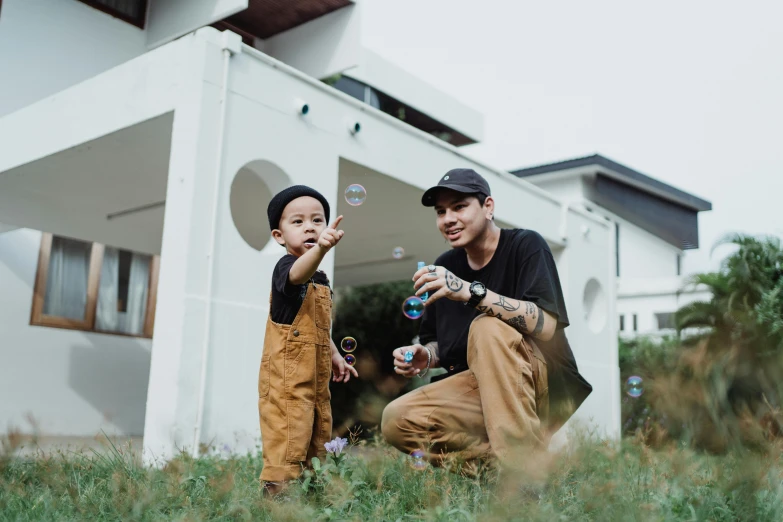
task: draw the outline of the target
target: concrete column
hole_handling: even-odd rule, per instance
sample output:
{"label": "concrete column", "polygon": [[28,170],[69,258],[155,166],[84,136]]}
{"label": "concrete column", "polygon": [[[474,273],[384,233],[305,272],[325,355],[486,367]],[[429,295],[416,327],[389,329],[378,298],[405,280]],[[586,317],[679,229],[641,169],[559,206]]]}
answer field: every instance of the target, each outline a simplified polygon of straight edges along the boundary
{"label": "concrete column", "polygon": [[[281,246],[267,240],[270,236],[266,210],[271,195],[292,184],[307,184],[323,193],[336,213],[339,158],[329,136],[317,132],[294,112],[281,112],[281,105],[269,106],[248,98],[247,89],[280,93],[273,84],[252,74],[262,69],[239,53],[231,57],[225,70],[220,42],[208,45],[202,83],[175,115],[161,260],[161,269],[144,438],[144,458],[147,463],[162,462],[182,450],[193,452],[205,444],[220,451],[242,453],[260,446],[257,404],[257,378],[262,352],[273,268],[285,251]],[[320,267],[332,278],[334,253],[330,253]]]}
{"label": "concrete column", "polygon": [[181,95],[174,117],[161,254],[161,264],[144,433],[144,460],[148,463],[161,463],[182,450],[192,450],[197,422],[202,351],[208,302],[207,279],[210,256],[210,232],[215,213],[213,206],[217,178],[220,173],[220,150],[223,136],[221,118],[225,95],[223,88],[225,60],[231,60],[223,51],[224,46],[217,32],[204,34],[203,45],[194,47],[192,68],[180,85]]}
{"label": "concrete column", "polygon": [[553,444],[558,445],[571,428],[578,425],[598,427],[600,435],[612,438],[619,438],[620,418],[618,354],[617,349],[616,286],[614,271],[614,229],[612,224],[579,210],[571,209],[566,212],[564,229],[567,240],[566,246],[557,256],[560,277],[567,303],[570,325],[565,331],[575,356],[580,372],[593,387],[593,392],[556,438]]}

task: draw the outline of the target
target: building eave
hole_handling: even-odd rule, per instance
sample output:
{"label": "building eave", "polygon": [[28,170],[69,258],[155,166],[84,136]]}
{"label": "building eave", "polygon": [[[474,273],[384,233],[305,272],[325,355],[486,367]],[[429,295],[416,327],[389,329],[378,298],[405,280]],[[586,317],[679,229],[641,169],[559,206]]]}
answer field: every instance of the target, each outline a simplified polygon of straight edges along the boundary
{"label": "building eave", "polygon": [[674,187],[598,154],[589,156],[509,171],[513,174],[532,182],[543,179],[550,179],[554,176],[563,177],[570,177],[585,174],[602,174],[619,182],[639,189],[662,199],[673,202],[686,208],[698,212],[712,210],[712,203],[694,195]]}

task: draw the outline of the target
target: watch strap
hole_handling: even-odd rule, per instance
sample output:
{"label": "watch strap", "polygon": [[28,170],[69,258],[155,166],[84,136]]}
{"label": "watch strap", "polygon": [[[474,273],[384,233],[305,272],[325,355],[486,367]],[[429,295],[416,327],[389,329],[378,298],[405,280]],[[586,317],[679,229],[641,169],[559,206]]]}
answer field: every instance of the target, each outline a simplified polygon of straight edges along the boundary
{"label": "watch strap", "polygon": [[476,282],[471,283],[471,296],[469,300],[465,304],[472,308],[476,308],[481,301],[486,295],[486,290],[483,296],[473,293],[472,288]]}

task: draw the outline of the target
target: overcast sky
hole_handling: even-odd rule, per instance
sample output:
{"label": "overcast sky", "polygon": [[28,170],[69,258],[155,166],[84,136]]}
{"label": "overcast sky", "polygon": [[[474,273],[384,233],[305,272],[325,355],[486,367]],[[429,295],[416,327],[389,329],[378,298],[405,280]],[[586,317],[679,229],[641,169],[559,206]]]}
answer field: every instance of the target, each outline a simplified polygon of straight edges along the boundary
{"label": "overcast sky", "polygon": [[466,147],[467,152],[499,168],[510,169],[598,153],[712,202],[713,211],[699,213],[700,249],[687,253],[683,270],[690,272],[716,268],[720,249],[710,262],[709,251],[717,238],[730,231],[783,236],[783,23],[783,2],[776,0],[742,2],[719,0],[690,0],[647,2],[621,0],[561,1],[491,0],[367,0],[366,41],[375,51],[484,114],[486,135],[482,144]]}

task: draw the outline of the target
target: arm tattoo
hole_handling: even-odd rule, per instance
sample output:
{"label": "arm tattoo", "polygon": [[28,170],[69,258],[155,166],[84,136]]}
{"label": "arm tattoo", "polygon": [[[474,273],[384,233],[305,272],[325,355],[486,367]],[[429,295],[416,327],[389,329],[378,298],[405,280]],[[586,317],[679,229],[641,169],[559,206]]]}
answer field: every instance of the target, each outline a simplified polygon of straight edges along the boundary
{"label": "arm tattoo", "polygon": [[537,335],[541,333],[543,329],[544,325],[544,315],[543,311],[540,307],[536,306],[538,312],[538,316],[536,324],[534,329],[532,333],[533,335]]}
{"label": "arm tattoo", "polygon": [[499,301],[493,304],[501,307],[505,310],[510,312],[518,310],[520,307],[520,303],[509,300],[507,300],[504,296],[500,295],[499,297]]}
{"label": "arm tattoo", "polygon": [[463,281],[459,278],[458,278],[451,272],[447,270],[445,274],[446,283],[448,288],[453,292],[457,292],[462,289],[463,285]]}
{"label": "arm tattoo", "polygon": [[533,316],[536,310],[536,305],[531,302],[526,302],[526,314]]}
{"label": "arm tattoo", "polygon": [[[493,317],[497,317],[498,319],[502,319],[502,314],[494,311],[492,308],[488,307],[483,307],[487,310],[485,312],[488,316]],[[482,311],[483,313],[483,310],[479,310]]]}
{"label": "arm tattoo", "polygon": [[525,320],[522,315],[517,315],[519,316],[512,317],[507,320],[507,323],[522,333],[528,333],[528,332]]}

